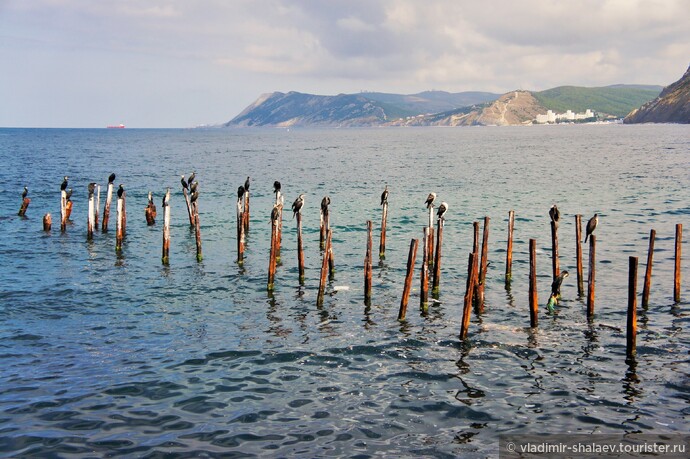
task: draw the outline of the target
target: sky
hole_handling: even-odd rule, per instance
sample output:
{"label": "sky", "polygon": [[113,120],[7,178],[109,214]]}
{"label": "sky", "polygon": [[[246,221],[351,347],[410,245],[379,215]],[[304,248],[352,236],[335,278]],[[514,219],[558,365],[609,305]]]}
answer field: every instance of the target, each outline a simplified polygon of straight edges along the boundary
{"label": "sky", "polygon": [[562,85],[601,86],[616,84],[649,84],[665,86],[681,78],[690,63],[690,2],[683,0],[321,0],[0,0],[0,127],[100,127],[121,123],[134,128],[183,128],[227,122],[264,93],[296,91],[324,95],[368,91],[409,94],[430,90],[507,92],[515,89],[542,90]]}

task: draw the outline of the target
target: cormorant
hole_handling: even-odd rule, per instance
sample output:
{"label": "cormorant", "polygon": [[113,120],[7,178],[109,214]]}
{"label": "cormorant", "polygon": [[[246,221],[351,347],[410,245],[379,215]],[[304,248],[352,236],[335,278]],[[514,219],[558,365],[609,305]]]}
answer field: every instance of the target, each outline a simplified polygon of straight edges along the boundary
{"label": "cormorant", "polygon": [[185,179],[185,176],[183,175],[181,175],[181,184],[183,188],[184,189],[188,189],[188,183]]}
{"label": "cormorant", "polygon": [[196,181],[192,183],[190,181],[189,186],[190,192],[194,192],[197,191],[198,183],[198,182]]}
{"label": "cormorant", "polygon": [[245,193],[245,189],[243,186],[239,186],[238,189],[238,202],[242,199]]}
{"label": "cormorant", "polygon": [[191,185],[195,178],[195,172],[192,172],[189,177],[187,181],[189,185],[190,184]]}
{"label": "cormorant", "polygon": [[28,188],[29,187],[25,186],[22,194],[22,199],[25,199],[27,197],[28,193]]}
{"label": "cormorant", "polygon": [[435,192],[431,192],[428,196],[425,203],[427,208],[428,209],[432,207],[433,207],[433,203],[436,197],[436,193]]}
{"label": "cormorant", "polygon": [[329,206],[331,201],[329,197],[327,196],[326,196],[322,199],[321,204],[321,210],[324,214],[328,212],[328,206]]}
{"label": "cormorant", "polygon": [[560,291],[564,278],[568,277],[569,275],[568,271],[562,271],[554,280],[552,283],[551,290],[552,295],[559,296],[560,296],[561,292]]}
{"label": "cormorant", "polygon": [[558,222],[560,217],[560,213],[556,205],[555,204],[550,208],[549,213],[549,215],[552,221],[557,222]]}
{"label": "cormorant", "polygon": [[67,189],[68,183],[68,176],[64,176],[63,183],[62,181],[61,187],[61,191],[65,191]]}
{"label": "cormorant", "polygon": [[304,204],[304,194],[300,194],[297,199],[293,202],[292,206],[293,214],[293,219],[297,213],[301,213],[301,210]]}
{"label": "cormorant", "polygon": [[275,204],[273,207],[271,214],[271,218],[273,222],[277,222],[279,220],[280,214],[280,204]]}
{"label": "cormorant", "polygon": [[119,186],[117,192],[117,196],[118,198],[122,198],[124,194],[125,191],[123,187],[123,184],[119,184]]}
{"label": "cormorant", "polygon": [[72,188],[69,188],[66,192],[66,201],[70,201],[73,192]]}
{"label": "cormorant", "polygon": [[381,195],[381,201],[380,205],[382,205],[385,203],[387,203],[388,196],[389,194],[388,189],[386,184],[385,187],[385,188]]}
{"label": "cormorant", "polygon": [[108,183],[113,183],[116,177],[115,173],[111,173],[108,179]]}
{"label": "cormorant", "polygon": [[279,193],[277,192],[281,191],[281,183],[278,181],[274,181],[273,188],[274,186],[274,193]]}
{"label": "cormorant", "polygon": [[94,182],[92,182],[88,184],[88,196],[90,200],[91,196],[92,198],[95,191],[96,183]]}
{"label": "cormorant", "polygon": [[168,187],[165,195],[163,196],[162,201],[162,206],[165,207],[169,205],[170,191],[170,187]]}
{"label": "cormorant", "polygon": [[193,203],[197,200],[199,195],[198,191],[195,191],[191,193],[190,198],[190,202]]}
{"label": "cormorant", "polygon": [[244,187],[246,191],[248,191],[250,187],[250,178],[249,175],[245,181]]}
{"label": "cormorant", "polygon": [[586,228],[586,236],[584,242],[586,243],[588,239],[589,236],[593,233],[596,228],[598,224],[598,214],[595,213],[593,217],[588,221]]}
{"label": "cormorant", "polygon": [[446,202],[442,202],[439,207],[438,209],[437,216],[439,220],[444,220],[445,214],[446,213],[448,209],[448,205]]}

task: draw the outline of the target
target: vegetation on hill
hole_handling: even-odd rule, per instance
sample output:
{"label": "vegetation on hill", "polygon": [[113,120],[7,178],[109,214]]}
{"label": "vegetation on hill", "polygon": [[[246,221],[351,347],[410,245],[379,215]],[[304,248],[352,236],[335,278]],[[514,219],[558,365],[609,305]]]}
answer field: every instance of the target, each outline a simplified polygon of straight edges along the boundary
{"label": "vegetation on hill", "polygon": [[569,109],[575,112],[583,112],[587,109],[591,109],[597,112],[609,114],[618,117],[624,117],[632,110],[657,97],[661,91],[661,86],[657,89],[649,89],[627,86],[615,86],[591,88],[568,86],[562,86],[539,92],[533,92],[534,97],[545,107],[558,113],[562,113]]}

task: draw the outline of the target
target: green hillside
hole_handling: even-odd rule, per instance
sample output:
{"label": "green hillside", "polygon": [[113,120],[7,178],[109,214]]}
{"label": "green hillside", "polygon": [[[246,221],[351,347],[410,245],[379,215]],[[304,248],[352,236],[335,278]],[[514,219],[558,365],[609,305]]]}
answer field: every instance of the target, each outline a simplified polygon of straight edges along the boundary
{"label": "green hillside", "polygon": [[663,88],[651,89],[628,86],[615,86],[591,88],[570,86],[562,86],[539,92],[532,92],[536,99],[545,107],[558,113],[562,113],[569,109],[575,112],[583,112],[589,108],[596,112],[609,114],[619,117],[624,117],[632,110],[657,97]]}

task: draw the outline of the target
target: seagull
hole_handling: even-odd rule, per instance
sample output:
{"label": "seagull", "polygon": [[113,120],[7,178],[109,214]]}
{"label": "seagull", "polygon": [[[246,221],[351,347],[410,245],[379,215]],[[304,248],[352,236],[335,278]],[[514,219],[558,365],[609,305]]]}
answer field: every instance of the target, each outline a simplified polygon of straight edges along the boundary
{"label": "seagull", "polygon": [[22,194],[22,199],[25,199],[27,197],[28,193],[28,188],[29,187],[25,186]]}
{"label": "seagull", "polygon": [[297,213],[301,213],[301,210],[304,204],[304,194],[300,194],[297,199],[293,202],[292,206],[293,214],[293,219]]}
{"label": "seagull", "polygon": [[586,236],[584,242],[586,243],[589,236],[593,233],[596,228],[598,224],[598,214],[595,213],[593,217],[588,221],[586,228]]}
{"label": "seagull", "polygon": [[108,184],[113,183],[116,177],[115,173],[111,173],[108,179]]}
{"label": "seagull", "polygon": [[119,184],[119,186],[117,192],[117,197],[122,199],[125,191],[123,187],[123,184]]}
{"label": "seagull", "polygon": [[431,192],[428,196],[425,203],[427,208],[428,209],[432,207],[433,207],[433,203],[436,198],[436,194],[435,192]]}
{"label": "seagull", "polygon": [[552,221],[557,222],[558,222],[560,217],[560,213],[556,205],[555,204],[550,208],[549,213],[549,215]]}
{"label": "seagull", "polygon": [[448,209],[448,205],[446,202],[442,202],[439,207],[438,209],[437,216],[439,220],[444,220],[445,214],[446,213]]}
{"label": "seagull", "polygon": [[183,188],[184,189],[188,189],[188,183],[185,179],[185,176],[183,175],[181,175],[181,184]]}
{"label": "seagull", "polygon": [[321,204],[321,210],[324,214],[328,212],[328,207],[330,204],[330,198],[327,196],[326,196],[322,199]]}
{"label": "seagull", "polygon": [[250,187],[250,178],[249,175],[245,181],[244,187],[246,191],[248,191]]}
{"label": "seagull", "polygon": [[67,189],[68,183],[68,176],[64,176],[63,182],[62,182],[61,186],[61,190],[63,191]]}
{"label": "seagull", "polygon": [[381,195],[381,204],[379,205],[384,205],[382,204],[387,203],[388,196],[389,194],[388,190],[387,185],[386,185],[384,190]]}

